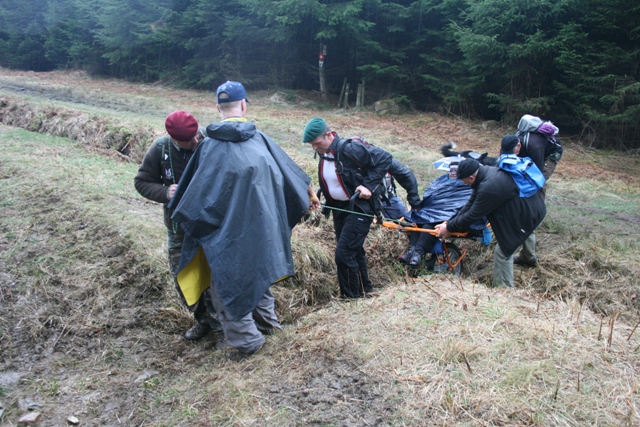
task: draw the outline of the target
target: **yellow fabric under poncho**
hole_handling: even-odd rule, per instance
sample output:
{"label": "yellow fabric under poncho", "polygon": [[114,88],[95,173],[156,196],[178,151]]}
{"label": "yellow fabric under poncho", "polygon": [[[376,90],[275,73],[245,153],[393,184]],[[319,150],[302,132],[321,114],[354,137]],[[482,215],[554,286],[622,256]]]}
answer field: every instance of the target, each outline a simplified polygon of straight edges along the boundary
{"label": "yellow fabric under poncho", "polygon": [[211,280],[211,271],[202,247],[200,247],[196,255],[178,274],[177,281],[184,296],[188,306],[196,304],[204,291],[210,286]]}

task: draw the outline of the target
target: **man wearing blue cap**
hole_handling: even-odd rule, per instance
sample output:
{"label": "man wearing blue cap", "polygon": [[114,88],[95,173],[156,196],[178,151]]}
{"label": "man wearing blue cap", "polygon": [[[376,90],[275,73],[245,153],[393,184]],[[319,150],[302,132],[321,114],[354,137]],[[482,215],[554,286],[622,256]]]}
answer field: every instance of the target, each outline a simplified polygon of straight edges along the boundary
{"label": "man wearing blue cap", "polygon": [[225,334],[226,342],[233,350],[228,355],[234,359],[241,359],[258,351],[265,342],[264,335],[282,329],[276,317],[274,299],[269,287],[273,284],[294,274],[293,261],[290,240],[291,231],[310,207],[319,207],[308,177],[278,145],[246,118],[248,101],[245,89],[241,83],[228,81],[217,88],[217,107],[223,121],[210,124],[206,130],[208,137],[200,144],[186,170],[172,202],[175,209],[173,219],[180,223],[185,232],[185,240],[179,269],[185,281],[193,266],[202,260],[206,261],[195,276],[211,277],[209,292]]}
{"label": "man wearing blue cap", "polygon": [[[310,120],[304,129],[302,141],[309,144],[320,157],[318,169],[320,186],[326,200],[326,205],[332,208],[335,235],[337,240],[335,259],[341,296],[345,298],[364,298],[374,290],[369,278],[364,243],[369,232],[373,217],[379,207],[380,196],[384,190],[383,179],[392,166],[393,159],[390,153],[378,147],[356,141],[352,138],[343,139],[333,132],[322,118],[317,117]],[[358,193],[352,210],[350,210],[350,199]]]}

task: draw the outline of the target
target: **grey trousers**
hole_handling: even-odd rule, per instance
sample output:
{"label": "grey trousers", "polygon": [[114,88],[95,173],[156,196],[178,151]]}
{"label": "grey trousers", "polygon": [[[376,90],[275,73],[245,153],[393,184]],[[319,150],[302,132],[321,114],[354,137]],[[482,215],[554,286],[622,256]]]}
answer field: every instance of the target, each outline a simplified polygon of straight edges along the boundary
{"label": "grey trousers", "polygon": [[535,247],[536,245],[536,241],[535,230],[523,243],[520,251],[518,256],[527,262],[536,262],[536,251]]}
{"label": "grey trousers", "polygon": [[233,320],[229,315],[222,302],[216,285],[212,282],[209,290],[213,304],[222,327],[227,343],[233,348],[241,352],[250,354],[260,349],[265,341],[263,334],[268,334],[283,329],[278,322],[275,310],[275,301],[272,292],[268,288],[260,300],[257,307],[250,313],[238,320]]}
{"label": "grey trousers", "polygon": [[494,287],[513,287],[514,276],[513,269],[513,255],[506,257],[500,248],[499,244],[496,244],[494,251],[494,260],[493,283]]}

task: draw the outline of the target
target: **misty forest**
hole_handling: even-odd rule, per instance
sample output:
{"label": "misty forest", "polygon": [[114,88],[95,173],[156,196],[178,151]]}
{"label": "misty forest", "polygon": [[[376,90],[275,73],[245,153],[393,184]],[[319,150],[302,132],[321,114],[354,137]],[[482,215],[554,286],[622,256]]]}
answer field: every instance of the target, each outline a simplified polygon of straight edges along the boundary
{"label": "misty forest", "polygon": [[566,136],[578,136],[584,143],[597,148],[640,149],[640,2],[624,0],[225,0],[3,0],[0,4],[0,66],[20,70],[46,71],[56,69],[83,70],[93,76],[118,78],[142,82],[159,82],[181,88],[210,90],[226,80],[239,80],[250,90],[318,91],[328,100],[337,98],[348,82],[353,93],[359,84],[365,88],[364,106],[381,99],[391,99],[408,108],[486,120],[497,120],[514,126],[522,113],[534,114],[555,122]]}

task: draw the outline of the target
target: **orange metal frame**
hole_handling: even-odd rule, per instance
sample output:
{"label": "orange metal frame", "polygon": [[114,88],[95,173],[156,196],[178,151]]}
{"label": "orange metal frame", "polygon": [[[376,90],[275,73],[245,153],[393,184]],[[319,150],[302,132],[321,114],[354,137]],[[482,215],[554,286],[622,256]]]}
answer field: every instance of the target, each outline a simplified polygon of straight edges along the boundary
{"label": "orange metal frame", "polygon": [[[414,224],[408,225],[402,225],[402,224],[390,221],[382,221],[381,225],[384,227],[401,231],[412,232],[422,232],[431,234],[435,236],[437,234],[437,230],[433,229],[426,229],[418,227]],[[467,254],[467,250],[461,247],[461,254],[458,260],[453,265],[451,262],[445,241],[443,241],[443,251],[450,271],[451,270],[455,269],[466,256]],[[456,237],[465,238],[468,234],[468,232],[453,232],[455,233],[450,233],[452,237]]]}

